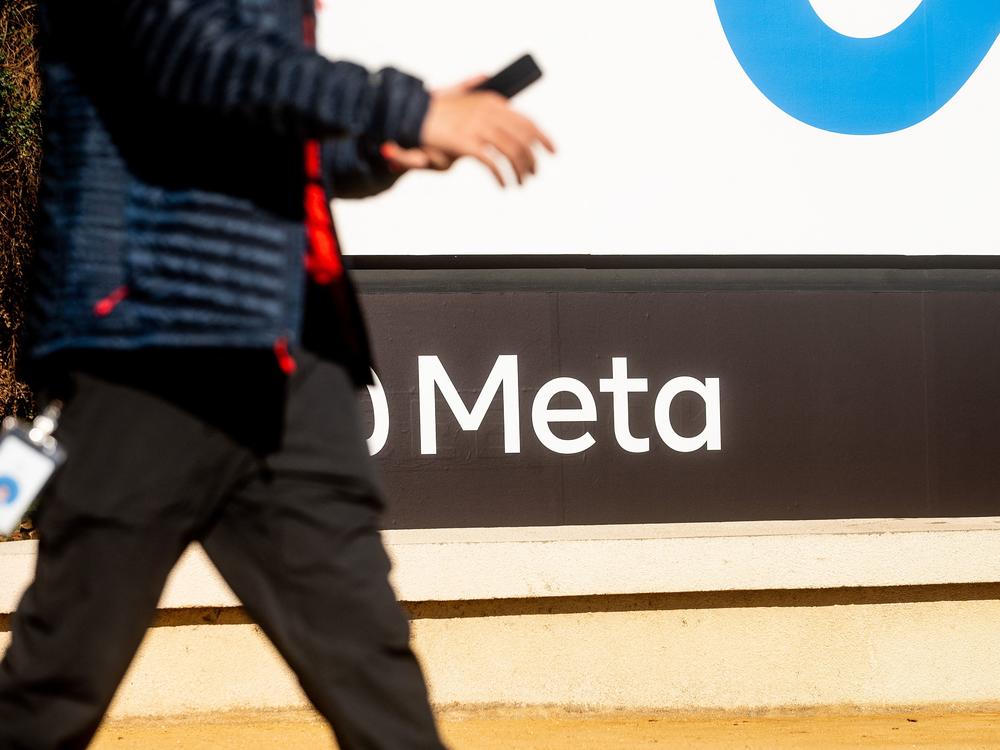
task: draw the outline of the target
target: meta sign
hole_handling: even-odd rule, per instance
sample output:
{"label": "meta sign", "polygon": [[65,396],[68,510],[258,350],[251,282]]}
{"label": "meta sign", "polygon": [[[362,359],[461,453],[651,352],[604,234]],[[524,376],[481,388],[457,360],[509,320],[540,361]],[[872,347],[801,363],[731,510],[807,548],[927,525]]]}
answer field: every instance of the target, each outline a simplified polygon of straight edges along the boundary
{"label": "meta sign", "polygon": [[[420,430],[420,451],[422,455],[436,455],[438,424],[436,397],[439,392],[457,424],[466,432],[480,429],[488,410],[500,392],[503,417],[504,451],[510,454],[521,453],[519,368],[517,355],[499,355],[481,389],[475,394],[473,407],[468,407],[438,356],[417,356]],[[704,382],[690,377],[674,377],[659,390],[653,407],[657,431],[664,444],[678,452],[721,449],[720,387],[718,378],[707,378]],[[565,455],[583,453],[597,442],[591,432],[584,428],[581,434],[568,440],[553,432],[552,423],[592,423],[598,421],[598,412],[593,393],[584,382],[570,377],[557,377],[541,385],[532,401],[531,422],[536,439],[553,453]],[[599,379],[600,392],[612,394],[612,418],[616,443],[628,453],[646,453],[650,451],[650,438],[633,436],[629,421],[629,395],[649,392],[648,378],[629,377],[627,357],[611,357],[612,377]],[[687,437],[679,435],[671,421],[670,409],[675,397],[684,392],[695,394],[705,402],[706,425],[698,435]],[[374,385],[369,386],[373,419],[372,435],[368,440],[369,451],[376,456],[387,443],[390,426],[388,402],[380,377],[373,372]],[[552,402],[562,395],[572,396],[578,405],[572,408],[552,408]]]}
{"label": "meta sign", "polygon": [[541,526],[873,518],[995,516],[1000,486],[1000,231],[997,216],[1000,115],[1000,4],[991,0],[582,0],[572,3],[509,0],[486,28],[464,0],[427,0],[421,3],[327,3],[321,19],[320,46],[331,57],[399,67],[423,77],[431,89],[497,70],[527,50],[541,63],[545,76],[513,102],[551,136],[559,150],[523,188],[500,191],[477,163],[461,161],[447,175],[410,173],[373,200],[334,202],[344,248],[372,264],[359,277],[377,354],[378,385],[361,399],[369,446],[385,480],[389,528]]}
{"label": "meta sign", "polygon": [[718,275],[689,273],[681,283],[670,268],[636,271],[535,269],[501,285],[514,272],[467,273],[443,269],[433,274],[398,271],[392,283],[378,282],[379,271],[358,274],[375,347],[378,383],[360,398],[367,438],[386,485],[388,527],[466,527],[996,515],[1000,480],[1000,326],[1000,271],[886,273],[873,269],[852,287],[776,276],[762,282],[759,272],[732,273],[720,284]]}
{"label": "meta sign", "polygon": [[[545,78],[518,97],[515,105],[536,120],[560,148],[557,157],[541,157],[538,174],[523,190],[499,191],[478,163],[459,163],[450,175],[410,174],[384,197],[338,206],[345,247],[354,254],[446,254],[869,255],[997,255],[1000,249],[995,211],[1000,155],[995,136],[1000,130],[1000,58],[994,45],[1000,30],[1000,5],[993,0],[676,0],[665,2],[580,0],[568,12],[564,3],[510,0],[502,14],[491,14],[488,32],[463,0],[431,0],[418,4],[392,3],[390,25],[383,4],[328,3],[320,26],[326,54],[375,65],[394,64],[424,77],[432,88],[498,69],[524,51],[531,51],[545,70]],[[449,18],[448,24],[428,23],[428,18]]]}

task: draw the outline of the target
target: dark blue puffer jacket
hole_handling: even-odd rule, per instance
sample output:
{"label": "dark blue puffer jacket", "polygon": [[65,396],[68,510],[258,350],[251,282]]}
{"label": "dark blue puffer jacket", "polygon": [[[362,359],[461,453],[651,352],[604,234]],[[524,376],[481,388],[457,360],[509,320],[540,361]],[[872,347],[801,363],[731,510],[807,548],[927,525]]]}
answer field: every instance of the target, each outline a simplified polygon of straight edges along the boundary
{"label": "dark blue puffer jacket", "polygon": [[44,150],[37,251],[27,329],[28,351],[36,358],[67,350],[100,348],[126,350],[148,347],[272,347],[276,342],[299,343],[325,357],[345,361],[359,382],[368,379],[368,352],[360,312],[346,276],[327,289],[310,281],[304,270],[304,144],[311,139],[321,140],[325,176],[339,194],[356,198],[387,188],[394,179],[377,152],[384,141],[416,146],[429,99],[421,81],[389,68],[375,74],[348,62],[331,62],[311,50],[302,33],[314,23],[312,0],[42,0],[39,11],[44,95]]}

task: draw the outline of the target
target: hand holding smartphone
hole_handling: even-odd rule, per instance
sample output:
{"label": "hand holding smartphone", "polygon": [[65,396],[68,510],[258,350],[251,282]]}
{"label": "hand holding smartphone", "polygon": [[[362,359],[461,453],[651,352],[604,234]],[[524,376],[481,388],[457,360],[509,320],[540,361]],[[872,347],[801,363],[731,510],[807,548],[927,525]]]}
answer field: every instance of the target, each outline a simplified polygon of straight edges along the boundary
{"label": "hand holding smartphone", "polygon": [[[554,145],[532,120],[512,108],[507,100],[538,80],[543,74],[531,55],[525,55],[490,78],[470,88],[458,87],[433,94],[421,135],[423,148],[426,153],[439,153],[452,160],[467,156],[475,159],[487,167],[502,187],[507,182],[495,159],[498,155],[508,162],[519,184],[536,172],[536,160],[533,150],[538,145],[555,154]],[[487,90],[500,96],[482,96]]]}

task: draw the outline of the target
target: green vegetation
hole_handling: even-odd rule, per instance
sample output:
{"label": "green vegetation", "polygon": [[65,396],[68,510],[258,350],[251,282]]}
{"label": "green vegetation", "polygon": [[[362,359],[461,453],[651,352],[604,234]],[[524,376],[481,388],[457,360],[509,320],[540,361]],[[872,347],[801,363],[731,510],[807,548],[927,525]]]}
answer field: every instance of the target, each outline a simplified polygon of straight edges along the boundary
{"label": "green vegetation", "polygon": [[37,191],[41,133],[39,105],[40,87],[37,72],[37,57],[34,41],[35,33],[34,0],[1,0],[0,5],[0,414],[30,411],[30,395],[25,386],[14,378],[14,367],[17,348],[16,336],[21,323],[24,288],[24,272],[29,258]]}
{"label": "green vegetation", "polygon": [[[35,35],[34,0],[0,0],[0,415],[30,412],[32,405],[29,391],[14,375],[18,331],[22,321],[25,273],[32,246],[32,229],[36,203],[41,132],[39,102],[40,88],[34,39]],[[27,519],[10,539],[16,540],[36,537],[31,521]]]}

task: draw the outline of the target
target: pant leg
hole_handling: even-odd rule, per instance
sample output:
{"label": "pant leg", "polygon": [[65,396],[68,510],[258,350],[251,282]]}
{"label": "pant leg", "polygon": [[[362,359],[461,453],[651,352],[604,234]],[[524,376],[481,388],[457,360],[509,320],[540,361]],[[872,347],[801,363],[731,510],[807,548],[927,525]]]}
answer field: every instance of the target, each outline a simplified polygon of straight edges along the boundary
{"label": "pant leg", "polygon": [[212,490],[218,465],[229,447],[197,421],[148,394],[81,375],[57,433],[70,454],[42,502],[37,520],[40,539],[36,576],[12,620],[12,641],[0,667],[0,748],[7,750],[64,750],[87,747],[152,618],[164,580],[195,530],[198,506]]}
{"label": "pant leg", "polygon": [[409,624],[388,583],[389,564],[377,527],[381,504],[366,446],[361,435],[354,390],[341,367],[309,361],[293,381],[288,402],[283,448],[268,459],[265,471],[235,491],[201,543],[248,610],[296,672],[310,700],[329,721],[343,750],[440,750],[442,746],[431,713],[421,670],[409,646]]}

